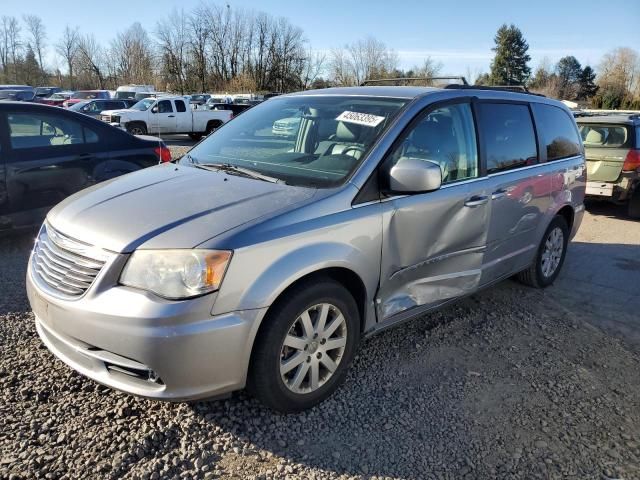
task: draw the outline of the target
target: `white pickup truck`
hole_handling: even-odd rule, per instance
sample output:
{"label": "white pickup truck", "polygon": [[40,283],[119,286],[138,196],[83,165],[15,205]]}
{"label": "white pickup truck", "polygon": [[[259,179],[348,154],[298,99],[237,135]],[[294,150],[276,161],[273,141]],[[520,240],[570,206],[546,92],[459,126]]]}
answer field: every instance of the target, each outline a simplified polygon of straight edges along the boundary
{"label": "white pickup truck", "polygon": [[192,110],[183,97],[179,96],[163,96],[156,98],[145,98],[128,109],[103,111],[100,117],[103,121],[123,129],[134,135],[159,134],[188,134],[193,140],[198,140],[218,128],[232,118],[233,112],[225,110]]}

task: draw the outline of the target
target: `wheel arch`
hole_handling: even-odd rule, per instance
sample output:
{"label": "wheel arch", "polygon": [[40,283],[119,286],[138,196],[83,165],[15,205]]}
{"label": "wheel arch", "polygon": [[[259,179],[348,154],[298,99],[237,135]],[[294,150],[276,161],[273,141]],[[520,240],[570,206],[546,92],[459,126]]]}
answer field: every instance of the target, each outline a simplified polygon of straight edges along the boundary
{"label": "wheel arch", "polygon": [[567,223],[568,229],[571,233],[573,226],[575,217],[575,213],[574,208],[570,205],[563,205],[555,214],[564,218]]}

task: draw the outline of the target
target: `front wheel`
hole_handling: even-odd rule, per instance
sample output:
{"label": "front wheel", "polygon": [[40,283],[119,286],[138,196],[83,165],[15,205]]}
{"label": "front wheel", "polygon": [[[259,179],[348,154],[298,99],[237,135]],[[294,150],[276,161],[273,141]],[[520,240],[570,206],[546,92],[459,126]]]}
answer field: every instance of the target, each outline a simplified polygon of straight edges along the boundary
{"label": "front wheel", "polygon": [[249,390],[263,403],[271,409],[285,413],[292,413],[307,409],[319,403],[331,395],[343,381],[358,345],[360,336],[358,308],[353,298],[343,286],[329,279],[312,282],[306,282],[293,287],[281,301],[277,302],[264,320],[253,351],[248,383]]}
{"label": "front wheel", "polygon": [[551,222],[544,235],[534,260],[531,266],[517,275],[518,280],[527,285],[539,288],[544,288],[550,285],[554,282],[558,275],[565,259],[569,236],[569,230],[566,220],[560,216],[556,216]]}
{"label": "front wheel", "polygon": [[135,124],[128,125],[127,128],[128,133],[132,134],[133,135],[145,135],[147,134],[147,130],[145,125],[137,123],[133,123]]}

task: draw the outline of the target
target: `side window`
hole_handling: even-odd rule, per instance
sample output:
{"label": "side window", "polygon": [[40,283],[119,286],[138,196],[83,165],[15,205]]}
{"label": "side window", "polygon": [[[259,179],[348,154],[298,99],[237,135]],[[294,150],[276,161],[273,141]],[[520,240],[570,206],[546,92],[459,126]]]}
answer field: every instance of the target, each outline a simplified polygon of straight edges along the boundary
{"label": "side window", "polygon": [[439,164],[442,171],[443,184],[478,177],[478,163],[477,144],[471,107],[467,102],[445,106],[431,111],[422,117],[409,131],[404,133],[400,145],[391,153],[389,168],[407,158],[415,158],[431,161]]}
{"label": "side window", "polygon": [[536,164],[538,160],[536,140],[530,112],[528,105],[501,103],[479,103],[478,120],[482,137],[486,148],[487,166],[487,173],[491,174]]}
{"label": "side window", "polygon": [[85,127],[83,130],[84,130],[85,143],[96,143],[100,140],[99,139],[98,135],[93,131]]}
{"label": "side window", "polygon": [[580,139],[577,132],[573,118],[560,108],[554,106],[536,103],[532,104],[537,126],[547,153],[547,161],[551,161],[576,156],[581,154],[582,150]]}
{"label": "side window", "polygon": [[185,104],[184,102],[180,100],[176,100],[175,103],[177,112],[185,112],[186,110]]}
{"label": "side window", "polygon": [[167,100],[162,101],[158,102],[158,113],[172,113],[173,111],[172,104],[171,106],[171,101]]}
{"label": "side window", "polygon": [[57,146],[64,146],[84,143],[84,139],[83,128],[81,124],[64,117],[37,113],[11,113],[7,116],[10,134],[10,140],[12,148],[17,149]]}

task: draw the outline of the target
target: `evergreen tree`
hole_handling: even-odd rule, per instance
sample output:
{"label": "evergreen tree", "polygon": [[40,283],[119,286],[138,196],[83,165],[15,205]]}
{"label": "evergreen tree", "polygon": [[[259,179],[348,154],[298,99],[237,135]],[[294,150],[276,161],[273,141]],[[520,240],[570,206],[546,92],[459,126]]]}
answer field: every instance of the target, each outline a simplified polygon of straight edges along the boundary
{"label": "evergreen tree", "polygon": [[562,99],[572,100],[576,98],[578,94],[580,78],[582,74],[582,68],[578,60],[573,56],[565,56],[559,60],[556,66],[556,71],[559,83],[558,86],[558,96]]}
{"label": "evergreen tree", "polygon": [[509,26],[503,24],[498,30],[494,39],[496,45],[492,50],[496,53],[491,65],[491,82],[495,85],[524,85],[532,72],[527,64],[531,58],[527,53],[529,47],[520,30],[513,24]]}
{"label": "evergreen tree", "polygon": [[595,83],[596,72],[588,65],[582,70],[578,81],[579,87],[577,98],[579,100],[585,100],[594,97],[598,91],[598,87]]}
{"label": "evergreen tree", "polygon": [[25,79],[25,83],[29,85],[36,85],[40,78],[40,66],[38,62],[34,51],[30,44],[28,43],[24,60],[21,66],[22,73],[22,77]]}

